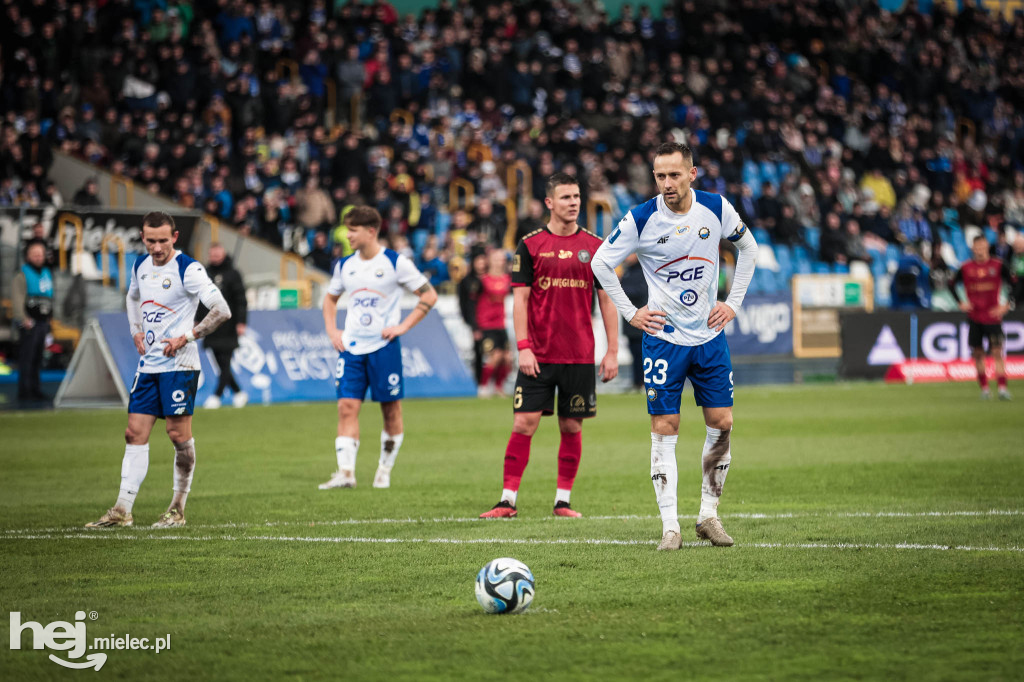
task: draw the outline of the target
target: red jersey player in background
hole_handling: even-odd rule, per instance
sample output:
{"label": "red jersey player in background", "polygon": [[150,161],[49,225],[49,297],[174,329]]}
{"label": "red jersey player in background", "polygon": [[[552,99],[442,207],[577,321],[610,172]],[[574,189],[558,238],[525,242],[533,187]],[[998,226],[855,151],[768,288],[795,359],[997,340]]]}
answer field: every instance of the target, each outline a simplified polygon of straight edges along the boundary
{"label": "red jersey player in background", "polygon": [[[989,340],[989,351],[994,359],[999,399],[1010,400],[1003,354],[1004,336],[1001,323],[1002,319],[1013,303],[1013,290],[1014,278],[1006,264],[990,255],[990,245],[984,236],[979,235],[972,241],[972,259],[964,263],[948,287],[960,305],[960,309],[968,313],[969,325],[968,341],[976,366],[982,399],[988,399],[990,395],[986,373],[984,339]],[[1000,303],[1001,286],[1004,281],[1010,285],[1010,295],[1007,303]],[[966,294],[966,301],[961,300],[956,284],[963,284]]]}
{"label": "red jersey player in background", "polygon": [[[504,460],[504,483],[500,502],[480,518],[504,518],[517,516],[516,500],[521,478],[529,460],[531,440],[539,425],[541,416],[554,414],[556,387],[558,396],[558,426],[561,434],[554,515],[566,517],[582,516],[570,507],[570,495],[582,455],[582,420],[596,415],[595,345],[591,317],[595,283],[589,261],[602,242],[600,238],[576,224],[581,202],[578,180],[566,173],[556,173],[548,180],[545,203],[551,214],[547,226],[528,235],[520,242],[515,255],[512,274],[514,326],[519,353],[519,368],[513,401],[514,421]],[[603,382],[613,380],[618,372],[618,313],[606,292],[598,290],[598,300],[609,347],[599,366]]]}
{"label": "red jersey player in background", "polygon": [[503,385],[511,369],[511,356],[508,336],[505,324],[505,299],[511,290],[511,277],[508,272],[508,259],[504,249],[493,249],[488,256],[488,272],[480,278],[482,286],[476,306],[477,328],[482,333],[481,350],[484,360],[480,382],[480,396],[485,397],[491,395],[489,385],[493,377],[495,393],[504,397]]}

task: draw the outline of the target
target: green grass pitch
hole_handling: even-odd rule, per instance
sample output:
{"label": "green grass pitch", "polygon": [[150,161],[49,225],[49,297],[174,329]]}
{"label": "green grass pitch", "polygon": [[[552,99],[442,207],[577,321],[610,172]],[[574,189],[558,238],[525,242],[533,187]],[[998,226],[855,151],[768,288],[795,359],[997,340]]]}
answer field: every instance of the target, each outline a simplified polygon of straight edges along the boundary
{"label": "green grass pitch", "polygon": [[[598,417],[584,426],[584,457],[572,500],[584,519],[552,518],[557,446],[556,423],[546,418],[535,438],[515,521],[474,520],[497,501],[511,416],[509,401],[406,401],[406,438],[388,490],[372,490],[381,419],[376,404],[364,408],[356,490],[318,491],[333,469],[334,407],[329,403],[199,411],[194,425],[198,463],[184,529],[159,532],[148,529],[170,499],[173,452],[162,431],[151,438],[151,466],[135,508],[136,528],[92,533],[80,528],[113,504],[118,487],[125,415],[118,411],[0,414],[0,619],[17,610],[23,622],[73,621],[79,609],[97,617],[85,622],[89,637],[172,637],[169,651],[112,651],[100,672],[64,670],[32,647],[28,632],[19,651],[0,643],[0,678],[30,680],[97,674],[97,679],[666,680],[1011,680],[1024,676],[1024,420],[1020,403],[979,402],[975,386],[854,384],[738,389],[732,462],[720,511],[735,548],[686,545],[679,552],[655,552],[661,529],[649,474],[649,424],[642,395],[600,396]],[[487,616],[474,601],[473,586],[477,569],[500,555],[521,559],[537,576],[537,596],[526,614]],[[687,393],[678,450],[683,539],[690,542],[699,499],[702,422]]]}

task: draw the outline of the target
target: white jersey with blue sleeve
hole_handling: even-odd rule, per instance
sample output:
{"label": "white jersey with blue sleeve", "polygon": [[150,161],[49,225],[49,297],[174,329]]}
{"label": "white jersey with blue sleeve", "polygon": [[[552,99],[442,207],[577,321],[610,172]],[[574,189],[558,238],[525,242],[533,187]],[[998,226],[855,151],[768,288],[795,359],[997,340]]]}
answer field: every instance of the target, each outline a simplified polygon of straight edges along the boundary
{"label": "white jersey with blue sleeve", "polygon": [[[621,293],[621,285],[616,289],[617,281],[605,283],[606,279],[615,280],[614,273],[608,274],[632,253],[637,253],[649,290],[648,309],[666,311],[667,317],[664,328],[653,336],[677,345],[692,346],[703,344],[722,333],[708,327],[708,317],[718,298],[719,243],[722,238],[735,242],[745,238],[753,240],[733,206],[719,195],[691,189],[691,208],[687,214],[675,213],[667,207],[660,195],[630,210],[594,255],[593,270],[626,319],[630,319],[636,310]],[[729,303],[736,308],[742,301],[748,279],[739,289],[734,285]]]}
{"label": "white jersey with blue sleeve", "polygon": [[413,292],[429,282],[408,258],[390,249],[382,249],[373,257],[365,261],[358,252],[339,260],[333,268],[328,291],[332,296],[340,296],[343,291],[349,292],[346,315],[343,330],[343,342],[347,352],[357,355],[368,354],[386,346],[390,342],[381,336],[383,329],[401,323],[400,301],[403,288]]}
{"label": "white jersey with blue sleeve", "polygon": [[149,255],[137,260],[132,270],[128,293],[128,305],[140,305],[142,328],[146,353],[140,358],[137,372],[143,373],[157,373],[200,369],[199,354],[196,343],[188,343],[172,357],[165,356],[163,340],[182,336],[192,329],[199,301],[211,309],[223,298],[202,264],[181,252],[176,252],[163,266],[156,266]]}

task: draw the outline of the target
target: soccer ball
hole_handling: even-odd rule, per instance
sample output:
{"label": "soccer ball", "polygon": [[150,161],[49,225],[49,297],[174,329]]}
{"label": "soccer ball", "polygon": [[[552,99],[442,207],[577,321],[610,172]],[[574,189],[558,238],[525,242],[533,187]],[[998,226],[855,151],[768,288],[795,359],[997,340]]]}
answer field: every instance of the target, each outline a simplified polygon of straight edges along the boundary
{"label": "soccer ball", "polygon": [[488,613],[497,614],[523,612],[533,600],[535,589],[535,579],[529,568],[520,561],[510,558],[499,558],[490,562],[481,569],[477,576],[475,588],[476,597],[482,608]]}

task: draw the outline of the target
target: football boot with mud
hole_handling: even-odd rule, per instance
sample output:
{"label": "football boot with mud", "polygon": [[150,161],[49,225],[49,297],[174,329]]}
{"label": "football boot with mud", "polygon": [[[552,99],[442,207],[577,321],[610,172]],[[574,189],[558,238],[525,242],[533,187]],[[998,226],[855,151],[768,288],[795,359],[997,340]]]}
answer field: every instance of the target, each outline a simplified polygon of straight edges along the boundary
{"label": "football boot with mud", "polygon": [[115,507],[109,509],[101,518],[96,521],[85,524],[85,528],[96,529],[122,527],[128,527],[133,525],[133,518],[131,514]]}
{"label": "football boot with mud", "polygon": [[716,516],[705,520],[700,523],[696,524],[696,535],[698,540],[709,540],[713,546],[732,546],[734,543],[733,539],[725,532],[720,521]]}
{"label": "football boot with mud", "polygon": [[680,532],[670,530],[665,532],[661,541],[657,548],[658,551],[680,550],[682,544]]}
{"label": "football boot with mud", "polygon": [[163,513],[160,517],[151,527],[157,529],[182,527],[186,525],[186,520],[182,512],[175,508]]}

